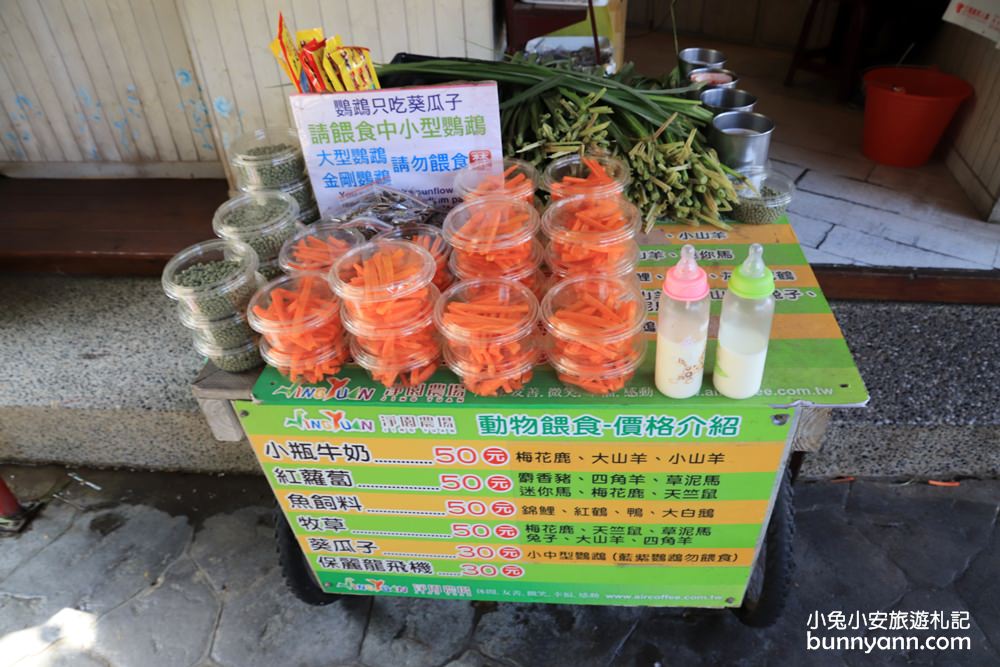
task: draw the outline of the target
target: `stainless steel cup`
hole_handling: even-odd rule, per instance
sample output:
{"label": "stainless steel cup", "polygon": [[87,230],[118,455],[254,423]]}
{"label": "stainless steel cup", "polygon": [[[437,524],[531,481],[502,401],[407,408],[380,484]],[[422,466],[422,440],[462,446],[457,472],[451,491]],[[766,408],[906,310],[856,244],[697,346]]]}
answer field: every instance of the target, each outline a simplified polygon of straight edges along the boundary
{"label": "stainless steel cup", "polygon": [[700,94],[701,103],[715,115],[729,111],[752,111],[757,101],[756,97],[747,91],[734,88],[726,88],[718,87],[702,90]]}
{"label": "stainless steel cup", "polygon": [[692,70],[706,67],[721,68],[725,66],[726,62],[726,58],[723,52],[714,49],[694,48],[685,48],[680,51],[678,55],[678,63],[680,74],[683,80],[687,80],[688,76]]}
{"label": "stainless steel cup", "polygon": [[693,69],[688,75],[688,80],[691,85],[699,82],[693,80],[694,77],[700,74],[723,74],[730,77],[730,81],[725,83],[713,83],[707,82],[702,89],[709,88],[737,88],[738,78],[735,72],[731,70],[714,67],[709,68],[701,68]]}
{"label": "stainless steel cup", "polygon": [[709,134],[709,143],[717,151],[721,162],[735,170],[751,166],[766,166],[771,136],[775,126],[773,121],[762,114],[742,111],[730,111],[715,115]]}

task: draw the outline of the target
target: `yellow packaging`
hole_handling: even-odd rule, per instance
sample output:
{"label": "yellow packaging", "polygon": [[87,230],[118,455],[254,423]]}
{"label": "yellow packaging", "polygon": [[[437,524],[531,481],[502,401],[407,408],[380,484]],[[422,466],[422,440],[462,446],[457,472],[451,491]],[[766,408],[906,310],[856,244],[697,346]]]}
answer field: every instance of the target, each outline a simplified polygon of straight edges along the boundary
{"label": "yellow packaging", "polygon": [[302,65],[298,55],[298,50],[286,25],[282,14],[279,13],[278,35],[270,46],[272,52],[282,65],[286,73],[292,81],[298,92],[309,92],[308,82],[303,79]]}
{"label": "yellow packaging", "polygon": [[331,90],[344,92],[346,89],[340,78],[337,66],[333,59],[333,55],[334,51],[342,46],[342,40],[338,34],[333,37],[327,39],[326,46],[323,54],[322,63],[323,71],[331,85]]}

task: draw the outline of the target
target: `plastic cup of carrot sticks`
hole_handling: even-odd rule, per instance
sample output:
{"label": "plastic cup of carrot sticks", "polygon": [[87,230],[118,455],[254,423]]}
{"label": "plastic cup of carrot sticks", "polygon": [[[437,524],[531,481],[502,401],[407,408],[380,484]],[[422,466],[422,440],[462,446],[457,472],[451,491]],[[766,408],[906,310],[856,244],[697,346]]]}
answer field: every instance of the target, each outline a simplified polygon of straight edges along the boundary
{"label": "plastic cup of carrot sticks", "polygon": [[183,303],[185,308],[198,317],[211,320],[244,311],[258,286],[258,257],[250,246],[240,241],[215,239],[190,246],[177,253],[165,266],[161,279],[164,291],[170,299]]}
{"label": "plastic cup of carrot sticks", "polygon": [[495,195],[505,195],[520,199],[531,205],[535,205],[535,192],[538,188],[539,179],[537,170],[529,163],[518,159],[506,158],[502,160],[493,160],[474,162],[461,170],[455,175],[454,188],[455,194],[468,201],[484,196]]}
{"label": "plastic cup of carrot sticks", "polygon": [[452,282],[452,275],[448,265],[451,249],[445,240],[440,228],[431,225],[419,223],[407,223],[381,233],[377,235],[375,239],[392,239],[408,241],[426,249],[434,259],[436,266],[433,283],[439,290],[445,290]]}
{"label": "plastic cup of carrot sticks", "polygon": [[302,272],[279,278],[268,283],[255,294],[247,310],[248,322],[253,329],[261,334],[270,346],[278,353],[289,355],[290,360],[304,361],[314,356],[316,351],[344,345],[345,334],[340,314],[340,301],[330,287],[324,274],[320,272]]}
{"label": "plastic cup of carrot sticks", "polygon": [[349,341],[345,337],[333,346],[318,348],[308,353],[293,353],[271,345],[265,340],[260,341],[260,353],[266,363],[293,382],[316,383],[335,376],[350,357]]}
{"label": "plastic cup of carrot sticks", "polygon": [[350,342],[350,349],[356,363],[367,370],[372,379],[388,387],[397,385],[408,387],[423,383],[437,370],[440,359],[440,345],[437,340],[432,321],[428,320],[416,330],[398,335],[392,331],[368,331],[366,335],[352,335]]}
{"label": "plastic cup of carrot sticks", "polygon": [[548,164],[541,177],[541,188],[550,193],[552,201],[576,195],[587,195],[594,197],[622,196],[631,181],[630,169],[626,163],[612,156],[594,155],[578,155],[574,154],[559,158]]}
{"label": "plastic cup of carrot sticks", "polygon": [[635,237],[641,221],[639,210],[624,198],[616,197],[594,198],[583,194],[554,201],[542,216],[542,230],[549,240],[546,258],[549,265],[554,271],[564,275],[601,274],[618,267],[623,261],[627,261],[635,245]]}
{"label": "plastic cup of carrot sticks", "polygon": [[281,267],[287,273],[307,271],[328,271],[339,257],[352,248],[365,242],[364,237],[356,229],[344,229],[340,223],[322,222],[313,225],[299,232],[282,246],[278,259]]}
{"label": "plastic cup of carrot sticks", "polygon": [[523,386],[523,377],[537,361],[540,353],[538,323],[538,302],[530,290],[517,282],[501,279],[474,279],[458,283],[444,293],[435,305],[434,322],[444,339],[450,367],[465,380],[469,390],[481,395],[494,395],[511,392]]}
{"label": "plastic cup of carrot sticks", "polygon": [[606,394],[622,389],[633,376],[645,353],[646,343],[642,333],[645,316],[645,305],[640,291],[634,281],[597,275],[571,277],[553,286],[541,303],[542,320],[548,334],[545,338],[546,356],[562,382],[595,394]]}
{"label": "plastic cup of carrot sticks", "polygon": [[[636,241],[632,241],[627,246],[624,253],[615,263],[607,265],[597,273],[603,276],[621,278],[637,282],[638,278],[636,274],[640,252],[640,247]],[[553,279],[557,282],[578,274],[569,267],[560,265],[558,261],[552,257],[553,244],[550,243],[545,252],[545,260],[552,272]]]}
{"label": "plastic cup of carrot sticks", "polygon": [[452,274],[460,281],[478,278],[501,278],[516,281],[526,286],[539,300],[543,296],[548,281],[541,268],[544,255],[543,245],[536,240],[532,242],[531,253],[526,261],[522,265],[503,270],[498,269],[494,263],[480,260],[476,255],[457,255],[453,253],[449,263]]}
{"label": "plastic cup of carrot sticks", "polygon": [[356,247],[337,260],[329,274],[329,280],[333,289],[342,299],[344,312],[354,321],[371,327],[402,326],[429,315],[438,292],[432,285],[437,266],[435,260],[427,250],[411,242],[388,239],[377,239]]}
{"label": "plastic cup of carrot sticks", "polygon": [[457,206],[448,213],[443,223],[443,234],[452,247],[456,262],[467,276],[474,272],[480,276],[497,276],[513,270],[521,269],[530,261],[533,250],[533,244],[540,225],[538,213],[532,206],[521,200],[505,196],[492,195],[477,198]]}

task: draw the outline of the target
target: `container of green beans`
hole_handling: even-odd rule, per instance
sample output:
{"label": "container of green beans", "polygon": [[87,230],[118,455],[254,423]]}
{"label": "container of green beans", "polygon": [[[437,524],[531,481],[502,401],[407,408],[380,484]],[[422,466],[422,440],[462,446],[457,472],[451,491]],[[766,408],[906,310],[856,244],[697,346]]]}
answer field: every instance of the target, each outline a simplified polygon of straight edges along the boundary
{"label": "container of green beans", "polygon": [[235,139],[229,146],[230,162],[237,186],[241,190],[273,189],[289,185],[303,179],[306,172],[305,163],[297,133],[292,129],[284,127],[267,127],[244,133]]}
{"label": "container of green beans", "polygon": [[733,205],[732,217],[739,222],[749,224],[771,224],[784,216],[792,199],[795,188],[794,183],[786,176],[772,169],[761,167],[751,167],[738,171],[740,177],[732,180],[739,200]]}
{"label": "container of green beans", "polygon": [[296,234],[302,227],[298,221],[299,209],[294,199],[287,194],[277,191],[266,190],[243,193],[230,199],[218,208],[213,219],[213,229],[220,238],[243,241],[251,246],[256,252],[262,264],[275,260],[284,242]]}
{"label": "container of green beans", "polygon": [[200,318],[215,319],[243,312],[257,288],[260,277],[258,273],[259,262],[256,252],[247,244],[237,240],[215,239],[193,245],[179,252],[167,263],[161,278],[163,288],[168,297],[183,304],[184,308]]}
{"label": "container of green beans", "polygon": [[261,365],[263,361],[260,353],[258,339],[253,339],[246,343],[235,347],[220,347],[205,337],[201,331],[195,331],[193,336],[195,349],[221,370],[234,373],[246,371]]}
{"label": "container of green beans", "polygon": [[239,347],[255,339],[257,335],[248,325],[246,312],[242,310],[236,313],[225,315],[221,317],[208,317],[192,311],[185,302],[178,302],[178,316],[182,325],[194,332],[199,332],[201,338],[220,348],[225,349]]}

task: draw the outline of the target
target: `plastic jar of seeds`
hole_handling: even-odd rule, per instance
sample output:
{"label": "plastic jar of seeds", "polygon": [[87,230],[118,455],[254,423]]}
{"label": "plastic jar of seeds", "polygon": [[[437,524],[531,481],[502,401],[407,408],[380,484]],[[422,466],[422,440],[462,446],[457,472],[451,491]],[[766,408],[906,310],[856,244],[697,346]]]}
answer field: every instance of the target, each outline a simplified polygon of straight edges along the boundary
{"label": "plastic jar of seeds", "polygon": [[428,223],[436,212],[432,205],[408,193],[376,183],[355,189],[348,193],[333,206],[323,211],[323,218],[346,223],[358,218],[375,219],[389,226],[393,226],[406,223]]}
{"label": "plastic jar of seeds", "polygon": [[349,341],[345,338],[337,344],[327,347],[318,348],[311,353],[293,354],[270,345],[265,339],[260,341],[260,352],[265,362],[291,381],[314,384],[337,375],[350,357]]}
{"label": "plastic jar of seeds", "polygon": [[542,174],[541,187],[550,194],[552,200],[578,195],[596,197],[623,196],[625,190],[631,182],[630,169],[625,162],[612,156],[594,155],[574,155],[559,158],[549,163]]}
{"label": "plastic jar of seeds", "polygon": [[[515,370],[529,370],[536,363],[540,353],[537,300],[529,289],[517,282],[501,279],[474,279],[457,283],[443,294],[435,306],[434,323],[443,337],[450,360],[449,367],[462,369],[463,377],[467,375],[472,382],[467,387],[475,393],[485,391],[487,395],[494,395],[506,386],[506,393],[512,392],[509,374]],[[491,373],[503,375],[502,382],[495,385]]]}
{"label": "plastic jar of seeds", "polygon": [[542,269],[544,251],[541,243],[535,239],[532,244],[531,253],[523,265],[504,270],[499,270],[493,265],[484,266],[473,257],[467,256],[460,256],[453,253],[449,265],[452,273],[457,280],[463,281],[478,278],[501,278],[518,282],[527,287],[540,301],[548,285],[548,279]]}
{"label": "plastic jar of seeds", "polygon": [[739,222],[749,224],[771,224],[784,216],[791,201],[795,190],[793,181],[781,173],[771,169],[760,167],[753,167],[739,170],[742,179],[732,179],[739,200],[733,205],[732,217]]}
{"label": "plastic jar of seeds", "polygon": [[268,283],[257,292],[250,302],[247,311],[249,325],[262,336],[275,351],[295,358],[313,356],[317,350],[340,346],[344,343],[344,331],[340,311],[340,301],[331,289],[324,274],[320,272],[302,272],[281,277]]}
{"label": "plastic jar of seeds", "polygon": [[237,186],[240,190],[254,190],[280,188],[294,183],[304,178],[306,168],[298,136],[294,129],[280,127],[268,127],[247,132],[236,138],[229,147],[230,162]]}
{"label": "plastic jar of seeds", "polygon": [[318,271],[327,272],[339,257],[351,249],[365,242],[364,237],[357,230],[344,228],[339,223],[329,222],[321,222],[305,228],[283,244],[278,259],[281,269],[289,273],[305,271]]}
{"label": "plastic jar of seeds", "polygon": [[640,290],[634,281],[595,275],[584,275],[570,278],[553,285],[540,305],[542,320],[548,335],[544,339],[546,356],[562,382],[595,394],[606,394],[622,389],[633,376],[645,353],[646,343],[643,333],[646,309]]}
{"label": "plastic jar of seeds", "polygon": [[427,250],[410,242],[387,239],[377,239],[353,248],[338,259],[329,273],[330,286],[342,300],[344,313],[360,325],[371,328],[391,326],[396,327],[403,326],[421,317],[428,317],[439,292],[432,283],[436,269],[436,262]]}
{"label": "plastic jar of seeds", "polygon": [[215,239],[193,245],[179,252],[169,261],[164,269],[161,280],[165,292],[169,298],[183,303],[187,310],[201,318],[214,319],[244,311],[258,285],[258,257],[250,246],[242,242],[222,239]]}
{"label": "plastic jar of seeds", "polygon": [[629,258],[635,246],[635,239],[641,220],[638,209],[623,198],[617,197],[594,198],[587,196],[573,196],[554,202],[547,208],[542,218],[543,233],[549,238],[546,260],[553,271],[563,275],[602,273],[616,269]]}
{"label": "plastic jar of seeds", "polygon": [[234,373],[246,371],[258,367],[263,363],[256,338],[241,345],[233,347],[220,347],[204,337],[201,331],[193,331],[194,346],[198,353],[205,357],[221,370]]}
{"label": "plastic jar of seeds", "polygon": [[456,263],[461,266],[464,274],[486,277],[494,277],[525,266],[530,260],[536,235],[540,226],[540,221],[537,211],[525,201],[509,197],[495,195],[480,197],[457,206],[450,211],[444,221],[443,234],[452,247]]}
{"label": "plastic jar of seeds", "polygon": [[242,311],[216,318],[206,317],[192,311],[184,301],[178,303],[178,317],[183,326],[193,331],[199,331],[202,338],[220,348],[229,348],[238,347],[256,339],[257,335],[248,323],[246,313]]}
{"label": "plastic jar of seeds", "polygon": [[275,191],[261,191],[240,194],[224,203],[216,210],[213,220],[213,229],[218,237],[242,241],[249,244],[256,252],[263,264],[277,258],[283,243],[296,234],[303,227],[297,220],[299,207],[289,195]]}
{"label": "plastic jar of seeds", "polygon": [[435,261],[436,267],[433,282],[438,289],[444,291],[452,282],[452,276],[448,264],[452,249],[444,239],[441,229],[431,225],[416,223],[407,223],[393,228],[377,235],[375,239],[392,239],[408,241],[422,247],[429,252]]}
{"label": "plastic jar of seeds", "polygon": [[373,327],[345,318],[345,324],[351,333],[351,353],[358,365],[366,369],[372,378],[387,387],[399,384],[403,386],[414,386],[427,380],[437,368],[440,360],[441,346],[433,324],[432,315],[403,327]]}
{"label": "plastic jar of seeds", "polygon": [[538,188],[539,177],[537,171],[531,164],[519,159],[506,158],[502,160],[492,160],[473,163],[456,173],[454,184],[454,192],[464,200],[469,201],[483,196],[502,195],[521,199],[531,205],[535,205],[535,192]]}

